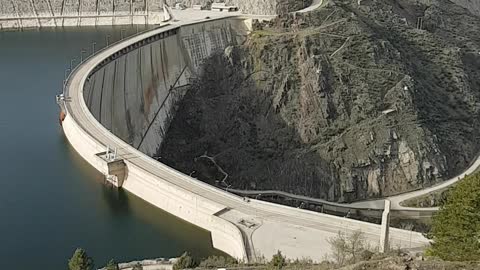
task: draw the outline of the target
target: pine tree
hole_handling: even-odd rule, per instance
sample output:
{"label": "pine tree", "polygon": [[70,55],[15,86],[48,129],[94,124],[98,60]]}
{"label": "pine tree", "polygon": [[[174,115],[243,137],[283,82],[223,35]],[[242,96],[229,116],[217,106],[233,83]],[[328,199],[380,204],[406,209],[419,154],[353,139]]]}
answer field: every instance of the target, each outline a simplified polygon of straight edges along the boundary
{"label": "pine tree", "polygon": [[106,267],[106,270],[119,270],[119,267],[117,263],[116,263],[113,259],[109,261]]}
{"label": "pine tree", "polygon": [[462,180],[448,193],[446,202],[441,208],[439,212],[433,217],[432,228],[428,236],[434,241],[427,253],[430,255],[437,256],[445,260],[463,261],[468,260],[480,260],[480,172]]}
{"label": "pine tree", "polygon": [[94,268],[93,260],[91,259],[83,249],[79,248],[78,247],[70,260],[69,260],[68,264],[69,270],[93,270]]}

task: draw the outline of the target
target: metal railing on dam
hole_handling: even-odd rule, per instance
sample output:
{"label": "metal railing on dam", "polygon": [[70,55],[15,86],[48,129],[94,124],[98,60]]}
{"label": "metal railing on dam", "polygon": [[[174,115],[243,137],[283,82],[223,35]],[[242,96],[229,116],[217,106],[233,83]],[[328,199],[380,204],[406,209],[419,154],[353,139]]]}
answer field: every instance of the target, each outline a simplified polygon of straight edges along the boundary
{"label": "metal railing on dam", "polygon": [[[177,171],[151,158],[161,143],[177,102],[181,98],[190,79],[200,71],[202,60],[216,52],[221,52],[229,46],[242,43],[248,33],[251,21],[240,16],[192,23],[182,23],[169,25],[140,34],[115,44],[87,59],[71,73],[67,81],[63,96],[60,101],[65,114],[62,124],[65,135],[74,148],[83,158],[115,184],[166,211],[211,232],[213,246],[237,258],[250,261],[261,255],[268,257],[280,250],[289,258],[309,257],[319,262],[329,251],[328,238],[336,235],[338,231],[351,232],[361,229],[368,241],[375,245],[379,243],[380,233],[379,225],[240,197],[204,183]],[[392,228],[390,235],[392,245],[409,248],[422,247],[429,242],[421,234]]]}

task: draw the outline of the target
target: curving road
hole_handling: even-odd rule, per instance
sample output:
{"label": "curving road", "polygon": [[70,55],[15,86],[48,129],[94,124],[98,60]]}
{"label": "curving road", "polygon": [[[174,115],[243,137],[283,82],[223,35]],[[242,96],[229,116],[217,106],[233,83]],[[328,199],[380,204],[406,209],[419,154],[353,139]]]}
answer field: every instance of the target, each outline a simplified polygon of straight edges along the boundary
{"label": "curving road", "polygon": [[[393,210],[420,211],[418,212],[426,211],[436,211],[440,208],[436,207],[424,208],[409,207],[405,207],[401,205],[402,202],[411,199],[425,195],[437,191],[447,188],[451,186],[464,178],[468,175],[470,175],[476,171],[480,166],[480,157],[476,157],[478,158],[466,169],[462,173],[443,182],[430,187],[389,197],[387,199],[391,201]],[[350,206],[355,207],[375,209],[383,209],[383,199],[379,200],[364,201],[350,204]]]}

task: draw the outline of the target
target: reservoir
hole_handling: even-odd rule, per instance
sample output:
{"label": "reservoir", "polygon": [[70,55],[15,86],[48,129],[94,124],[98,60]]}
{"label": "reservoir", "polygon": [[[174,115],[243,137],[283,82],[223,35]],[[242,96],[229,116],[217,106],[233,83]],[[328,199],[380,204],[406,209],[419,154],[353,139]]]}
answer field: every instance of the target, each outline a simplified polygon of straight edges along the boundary
{"label": "reservoir", "polygon": [[59,109],[55,102],[55,94],[60,93],[66,69],[78,63],[83,49],[83,58],[91,53],[94,46],[97,50],[107,43],[137,32],[137,27],[63,28],[25,31],[21,32],[0,32],[0,269],[66,269],[68,260],[77,247],[82,247],[93,257],[97,267],[102,266],[111,258],[121,262],[147,258],[174,257],[187,250],[198,256],[206,256],[221,253],[213,248],[209,233],[156,208],[128,192],[119,191],[103,185],[103,176],[97,172],[79,156],[68,143],[58,122]]}

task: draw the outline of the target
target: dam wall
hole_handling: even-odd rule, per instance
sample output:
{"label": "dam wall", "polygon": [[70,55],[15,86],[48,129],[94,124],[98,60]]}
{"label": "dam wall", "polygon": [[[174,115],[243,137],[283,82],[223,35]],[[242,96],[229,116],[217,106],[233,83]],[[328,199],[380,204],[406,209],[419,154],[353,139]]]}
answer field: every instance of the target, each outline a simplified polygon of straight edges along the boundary
{"label": "dam wall", "polygon": [[[226,207],[204,198],[199,194],[178,187],[167,181],[162,181],[159,177],[148,172],[148,170],[139,167],[127,161],[127,178],[123,187],[130,192],[159,208],[202,228],[210,232],[213,246],[236,258],[243,260],[247,260],[243,236],[238,228],[233,224],[214,215]],[[103,174],[107,174],[107,169],[104,161],[96,154],[105,151],[105,147],[94,138],[93,134],[86,133],[69,114],[65,119],[62,124],[65,134],[71,144],[80,155],[84,159]]]}
{"label": "dam wall", "polygon": [[[122,155],[123,148],[118,150],[119,154],[125,163],[126,170],[123,188],[157,207],[204,229],[211,233],[213,246],[236,258],[248,261],[245,245],[245,237],[236,225],[218,216],[217,213],[225,210],[226,206],[202,196],[204,189],[224,196],[222,192],[196,180],[190,179],[197,188],[182,188],[181,183],[185,184],[185,175],[149,158],[148,167],[141,167],[134,162],[141,157],[154,155],[159,148],[174,112],[176,103],[182,98],[191,77],[196,75],[203,60],[214,52],[222,52],[227,46],[241,42],[245,39],[249,26],[243,18],[229,18],[175,27],[169,26],[155,30],[157,33],[121,49],[96,63],[80,83],[83,87],[73,99],[83,100],[80,113],[94,117],[94,127],[88,129],[78,124],[81,120],[72,118],[73,113],[67,111],[67,115],[62,124],[66,137],[78,153],[94,167],[105,175],[109,174],[108,163],[102,156],[105,152],[107,145],[99,142],[106,138],[104,133],[91,133],[93,129],[106,129],[115,134],[114,141],[133,146],[134,154]],[[162,175],[151,173],[160,168]],[[243,201],[238,196],[233,200]],[[174,183],[177,178],[179,183]]]}
{"label": "dam wall", "polygon": [[158,0],[82,0],[0,0],[0,30],[5,29],[19,29],[45,27],[83,26],[141,24],[160,24],[163,18],[163,2]]}
{"label": "dam wall", "polygon": [[229,45],[238,43],[245,39],[246,26],[243,20],[237,19],[216,20],[200,24],[188,25],[165,33],[158,39],[126,53],[114,60],[97,69],[90,75],[84,88],[84,98],[87,106],[93,115],[101,124],[120,138],[142,152],[150,156],[155,155],[158,151],[175,111],[175,105],[183,97],[190,78],[199,72],[199,67],[204,59],[215,52],[222,52]]}

